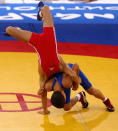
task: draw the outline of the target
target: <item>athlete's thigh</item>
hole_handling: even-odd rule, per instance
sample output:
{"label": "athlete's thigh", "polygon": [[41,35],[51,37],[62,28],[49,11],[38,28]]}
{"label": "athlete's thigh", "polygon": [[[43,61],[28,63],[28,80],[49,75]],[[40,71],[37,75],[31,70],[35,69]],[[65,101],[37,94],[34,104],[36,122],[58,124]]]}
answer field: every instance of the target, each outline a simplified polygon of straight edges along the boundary
{"label": "athlete's thigh", "polygon": [[25,42],[29,42],[30,38],[31,38],[32,32],[24,30],[14,27],[11,27],[11,26],[7,28],[6,31],[8,34],[17,39]]}
{"label": "athlete's thigh", "polygon": [[86,90],[87,90],[92,87],[92,84],[91,83],[82,71],[80,69],[79,74],[80,79],[81,77],[81,81],[80,85]]}

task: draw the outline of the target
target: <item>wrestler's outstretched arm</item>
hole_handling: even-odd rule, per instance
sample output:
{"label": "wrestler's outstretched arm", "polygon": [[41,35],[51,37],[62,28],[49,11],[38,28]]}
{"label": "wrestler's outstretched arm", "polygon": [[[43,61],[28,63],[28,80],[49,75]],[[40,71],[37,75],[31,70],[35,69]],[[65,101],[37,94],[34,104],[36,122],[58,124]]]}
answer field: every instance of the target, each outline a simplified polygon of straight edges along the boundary
{"label": "wrestler's outstretched arm", "polygon": [[43,115],[48,114],[50,113],[48,109],[47,108],[47,91],[44,89],[40,89],[38,93],[41,97],[42,104],[43,110],[38,112],[41,114],[45,114]]}
{"label": "wrestler's outstretched arm", "polygon": [[[79,76],[79,66],[76,62],[74,65],[73,63],[72,69],[76,74],[78,78],[78,84],[79,86],[81,82],[81,78]],[[77,87],[75,82],[73,82],[73,87],[72,88],[73,90],[77,90]]]}
{"label": "wrestler's outstretched arm", "polygon": [[49,114],[50,113],[47,108],[47,90],[45,88],[45,83],[47,79],[46,75],[44,73],[40,64],[38,62],[38,69],[39,75],[39,79],[40,83],[39,81],[40,85],[39,84],[40,88],[38,91],[38,95],[42,96],[41,97],[41,99],[43,110],[38,113],[43,114]]}

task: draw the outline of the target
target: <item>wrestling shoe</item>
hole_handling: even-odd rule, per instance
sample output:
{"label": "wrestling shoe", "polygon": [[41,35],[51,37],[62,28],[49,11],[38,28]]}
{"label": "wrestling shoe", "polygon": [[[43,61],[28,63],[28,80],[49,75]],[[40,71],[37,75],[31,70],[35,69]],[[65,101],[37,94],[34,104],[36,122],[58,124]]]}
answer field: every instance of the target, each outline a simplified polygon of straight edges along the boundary
{"label": "wrestling shoe", "polygon": [[84,91],[82,91],[79,93],[81,97],[79,101],[81,102],[82,106],[82,108],[87,108],[88,107],[88,103],[86,99],[86,95]]}
{"label": "wrestling shoe", "polygon": [[107,100],[103,102],[106,106],[106,107],[109,112],[113,112],[115,110],[109,99],[107,97]]}
{"label": "wrestling shoe", "polygon": [[39,2],[38,7],[38,9],[37,20],[41,21],[42,19],[42,15],[41,14],[42,8],[44,5],[44,3],[43,2]]}

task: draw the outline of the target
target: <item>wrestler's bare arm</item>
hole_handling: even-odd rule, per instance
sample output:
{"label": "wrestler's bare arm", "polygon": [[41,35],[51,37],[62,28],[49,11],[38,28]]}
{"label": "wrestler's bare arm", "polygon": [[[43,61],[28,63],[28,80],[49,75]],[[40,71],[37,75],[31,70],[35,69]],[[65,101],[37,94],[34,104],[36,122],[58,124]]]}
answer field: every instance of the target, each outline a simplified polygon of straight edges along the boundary
{"label": "wrestler's bare arm", "polygon": [[[81,78],[79,76],[79,65],[77,64],[73,64],[72,69],[76,74],[78,77],[78,86],[81,82]],[[73,85],[72,90],[77,90],[77,86],[75,82],[73,82]]]}
{"label": "wrestler's bare arm", "polygon": [[49,112],[47,108],[47,92],[45,88],[45,83],[47,79],[47,78],[42,69],[39,63],[38,65],[38,69],[40,80],[40,88],[38,92],[38,95],[42,96],[41,97],[42,104],[43,110],[38,113],[42,114],[49,114]]}
{"label": "wrestler's bare arm", "polygon": [[40,89],[39,92],[39,94],[41,90],[41,98],[43,110],[38,112],[41,114],[45,114],[43,115],[48,114],[50,113],[47,108],[47,91],[43,89],[43,93],[42,94],[42,89]]}
{"label": "wrestler's bare arm", "polygon": [[65,63],[61,57],[62,56],[59,56],[60,62],[60,70],[65,73],[69,75],[76,84],[77,87],[78,84],[79,83],[77,74]]}
{"label": "wrestler's bare arm", "polygon": [[41,114],[45,114],[43,115],[48,114],[51,112],[48,111],[47,104],[47,91],[43,85],[43,89],[40,84],[40,90],[39,88],[38,95],[42,96],[41,97],[41,99],[43,110],[38,112]]}
{"label": "wrestler's bare arm", "polygon": [[[75,81],[74,83],[70,76],[64,73],[63,76],[62,80],[63,86],[66,88],[70,88],[71,86],[73,90],[77,90],[77,85],[76,87]],[[79,71],[79,65],[77,64],[73,64],[72,69],[77,75],[79,80],[79,85],[81,82],[81,80],[79,76],[78,77]]]}

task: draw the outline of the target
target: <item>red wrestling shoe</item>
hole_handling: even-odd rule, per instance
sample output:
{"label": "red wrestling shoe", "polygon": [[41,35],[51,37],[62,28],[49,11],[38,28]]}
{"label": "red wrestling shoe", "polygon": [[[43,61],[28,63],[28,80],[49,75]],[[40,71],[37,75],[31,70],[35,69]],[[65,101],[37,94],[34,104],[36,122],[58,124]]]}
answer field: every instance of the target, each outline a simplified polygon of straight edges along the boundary
{"label": "red wrestling shoe", "polygon": [[109,99],[107,97],[107,100],[103,102],[105,104],[108,111],[111,112],[115,111],[115,110]]}
{"label": "red wrestling shoe", "polygon": [[82,106],[82,108],[87,108],[88,107],[88,103],[86,99],[86,95],[84,91],[82,91],[79,93],[81,97],[79,101],[81,102]]}

